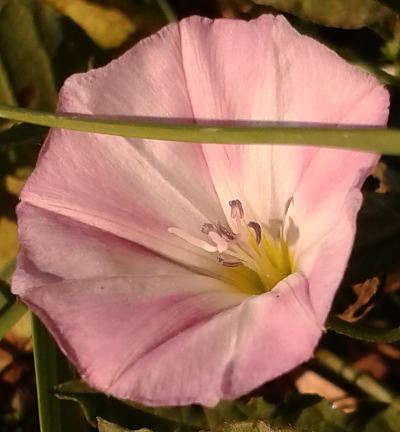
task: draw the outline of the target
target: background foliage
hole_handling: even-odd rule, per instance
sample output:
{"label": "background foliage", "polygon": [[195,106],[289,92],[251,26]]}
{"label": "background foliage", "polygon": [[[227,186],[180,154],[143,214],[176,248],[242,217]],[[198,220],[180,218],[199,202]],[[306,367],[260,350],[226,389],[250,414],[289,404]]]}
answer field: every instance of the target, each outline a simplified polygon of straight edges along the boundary
{"label": "background foliage", "polygon": [[[280,431],[353,432],[398,431],[400,427],[400,347],[398,343],[387,345],[382,337],[371,344],[327,331],[312,361],[237,402],[222,402],[212,410],[197,406],[163,409],[152,409],[97,393],[80,381],[36,318],[29,325],[29,315],[10,293],[9,284],[17,248],[15,208],[19,191],[33,167],[46,131],[43,127],[0,121],[0,431],[38,431],[37,400],[43,432],[98,430],[104,432],[147,430],[155,432],[173,431],[256,432]],[[400,127],[400,7],[395,0],[172,0],[11,0],[0,0],[0,103],[51,111],[55,109],[58,89],[68,75],[103,65],[167,23],[192,14],[219,17],[250,19],[264,13],[284,13],[298,30],[322,41],[349,61],[374,73],[390,89],[392,100],[389,126]],[[400,326],[400,162],[398,157],[384,157],[364,187],[365,200],[359,216],[356,242],[345,277],[336,299],[333,312],[350,322],[359,321],[356,325],[341,322],[343,332],[355,336],[359,327],[364,340],[373,337],[368,328],[390,329]],[[33,335],[37,384],[34,384],[31,327]],[[331,328],[339,330],[333,319]]]}

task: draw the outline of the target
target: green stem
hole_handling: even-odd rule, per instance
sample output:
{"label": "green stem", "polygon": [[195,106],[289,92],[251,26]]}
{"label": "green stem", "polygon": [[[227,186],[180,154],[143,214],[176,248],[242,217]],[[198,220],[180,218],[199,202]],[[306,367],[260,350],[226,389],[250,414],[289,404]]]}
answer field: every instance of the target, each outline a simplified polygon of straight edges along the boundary
{"label": "green stem", "polygon": [[337,147],[370,151],[395,155],[400,155],[400,130],[379,128],[341,129],[343,128],[273,127],[207,126],[188,124],[152,123],[145,122],[116,121],[87,116],[56,114],[0,105],[0,117],[40,125],[75,130],[79,131],[148,139],[188,142],[231,144],[291,144],[316,146]]}
{"label": "green stem", "polygon": [[325,326],[327,330],[331,330],[335,332],[349,337],[355,339],[367,342],[380,343],[392,343],[400,340],[400,326],[393,329],[385,329],[369,327],[366,327],[356,323],[350,323],[332,315],[328,317]]}
{"label": "green stem", "polygon": [[70,365],[65,358],[59,351],[54,341],[38,318],[32,315],[32,335],[38,404],[40,427],[41,432],[68,432],[73,431],[79,432],[86,429],[85,428],[82,416],[75,406],[68,405],[68,402],[61,401],[54,396],[54,387],[62,382],[67,381],[75,377]]}
{"label": "green stem", "polygon": [[156,0],[161,10],[165,16],[167,20],[168,23],[172,23],[177,21],[178,20],[173,10],[169,4],[167,0]]}
{"label": "green stem", "polygon": [[400,401],[399,396],[386,388],[369,375],[358,371],[355,367],[347,363],[329,351],[323,349],[319,349],[315,353],[314,357],[317,362],[324,367],[335,373],[348,382],[357,387],[364,392],[377,400],[395,405],[400,409]]}

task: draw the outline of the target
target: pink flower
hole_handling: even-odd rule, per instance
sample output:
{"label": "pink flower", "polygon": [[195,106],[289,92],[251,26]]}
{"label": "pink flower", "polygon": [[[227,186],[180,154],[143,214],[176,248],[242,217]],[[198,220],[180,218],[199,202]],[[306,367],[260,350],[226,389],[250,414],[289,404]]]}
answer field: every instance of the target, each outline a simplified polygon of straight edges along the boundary
{"label": "pink flower", "polygon": [[[213,405],[220,399],[233,399],[280,375],[309,359],[322,333],[324,323],[347,262],[354,237],[356,215],[361,203],[360,186],[378,158],[375,154],[332,149],[266,145],[228,146],[148,141],[52,129],[44,145],[37,166],[23,190],[18,210],[20,249],[12,288],[46,325],[62,349],[90,385],[113,395],[152,405],[200,404]],[[204,120],[287,121],[339,124],[384,125],[388,114],[388,94],[372,76],[350,65],[316,41],[297,33],[283,17],[263,16],[253,21],[215,20],[193,17],[168,26],[139,44],[108,66],[70,77],[60,93],[59,111],[114,116],[146,116],[200,122]]]}

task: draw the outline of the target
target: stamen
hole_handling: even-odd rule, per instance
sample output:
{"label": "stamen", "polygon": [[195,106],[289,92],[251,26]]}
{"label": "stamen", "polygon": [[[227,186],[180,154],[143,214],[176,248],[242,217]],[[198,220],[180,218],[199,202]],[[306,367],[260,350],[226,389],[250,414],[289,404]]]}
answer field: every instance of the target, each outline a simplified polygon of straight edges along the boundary
{"label": "stamen", "polygon": [[217,231],[216,226],[210,223],[206,223],[202,225],[201,232],[207,235],[211,232],[213,231],[215,232]]}
{"label": "stamen", "polygon": [[261,226],[256,222],[252,221],[248,223],[248,227],[252,229],[254,229],[253,230],[255,234],[255,238],[257,245],[259,245],[261,241],[262,235]]}
{"label": "stamen", "polygon": [[244,215],[244,211],[241,203],[240,200],[236,199],[235,200],[231,200],[230,199],[229,204],[231,208],[231,216],[234,220],[235,219],[239,217],[241,218],[239,219],[243,219]]}
{"label": "stamen", "polygon": [[218,262],[222,264],[223,266],[228,267],[232,267],[230,268],[237,267],[243,265],[243,263],[238,261],[233,262],[227,261],[220,255],[218,255],[217,260],[218,258]]}
{"label": "stamen", "polygon": [[[197,238],[183,230],[173,227],[169,228],[168,232],[176,235],[187,242],[208,252],[214,253],[218,263],[227,268],[234,268],[242,266],[245,270],[231,271],[232,278],[239,281],[237,286],[241,290],[243,279],[249,278],[250,284],[256,284],[258,291],[260,282],[266,292],[270,290],[280,281],[293,272],[293,266],[286,241],[281,233],[280,242],[276,242],[274,236],[270,236],[258,222],[246,220],[241,200],[234,199],[228,202],[231,209],[230,214],[232,219],[228,218],[229,226],[219,222],[205,223],[201,226],[201,234],[208,236],[208,241]],[[293,202],[292,198],[287,204],[287,210]],[[259,279],[255,280],[251,272],[255,273]],[[289,226],[291,222],[290,216],[286,215],[286,220],[289,216]]]}
{"label": "stamen", "polygon": [[197,238],[182,230],[178,228],[170,227],[172,228],[168,228],[168,232],[177,236],[191,244],[204,250],[208,252],[217,252],[218,248],[214,246],[213,246],[205,241]]}
{"label": "stamen", "polygon": [[218,222],[216,225],[217,231],[218,234],[226,240],[228,241],[233,240],[236,238],[236,234],[232,232],[229,228],[225,227]]}

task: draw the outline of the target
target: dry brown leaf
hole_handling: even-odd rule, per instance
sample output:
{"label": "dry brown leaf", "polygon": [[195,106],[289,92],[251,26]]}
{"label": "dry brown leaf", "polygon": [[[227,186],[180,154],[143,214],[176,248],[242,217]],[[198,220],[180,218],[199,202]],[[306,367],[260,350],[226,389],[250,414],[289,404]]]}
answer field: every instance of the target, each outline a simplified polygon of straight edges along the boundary
{"label": "dry brown leaf", "polygon": [[374,352],[369,354],[362,357],[354,363],[354,367],[355,367],[360,371],[368,373],[376,379],[381,379],[386,375],[387,371],[387,367],[385,363],[380,355]]}
{"label": "dry brown leaf", "polygon": [[355,303],[349,306],[343,313],[338,315],[338,317],[346,321],[351,322],[355,322],[362,318],[373,308],[374,304],[369,305],[360,315],[356,315],[359,311],[359,309],[366,305],[376,293],[378,288],[379,280],[377,277],[368,280],[363,283],[353,285],[352,288],[357,297]]}
{"label": "dry brown leaf", "polygon": [[400,269],[394,271],[387,274],[385,280],[384,288],[384,292],[387,293],[395,291],[399,289],[400,287]]}
{"label": "dry brown leaf", "polygon": [[400,350],[391,345],[387,344],[378,344],[376,347],[378,352],[379,352],[387,357],[392,359],[399,360],[400,358]]}
{"label": "dry brown leaf", "polygon": [[295,386],[300,393],[307,394],[317,394],[333,403],[336,406],[334,407],[346,412],[351,412],[355,410],[356,406],[356,399],[352,397],[344,390],[325,378],[313,371],[307,370],[298,377],[295,381]]}

